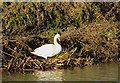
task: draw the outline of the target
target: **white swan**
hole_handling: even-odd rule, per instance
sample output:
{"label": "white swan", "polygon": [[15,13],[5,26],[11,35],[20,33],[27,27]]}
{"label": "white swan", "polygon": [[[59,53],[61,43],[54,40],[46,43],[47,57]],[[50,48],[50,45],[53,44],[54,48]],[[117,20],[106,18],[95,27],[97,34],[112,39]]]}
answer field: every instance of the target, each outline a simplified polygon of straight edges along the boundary
{"label": "white swan", "polygon": [[[60,42],[60,35],[58,34],[56,34],[54,38],[54,44],[47,44],[37,48],[32,52],[31,53],[38,56],[45,57],[43,58],[47,59],[47,57],[51,57],[59,53],[62,49],[61,45],[58,43],[59,40]],[[58,40],[58,41],[57,41],[57,40]]]}

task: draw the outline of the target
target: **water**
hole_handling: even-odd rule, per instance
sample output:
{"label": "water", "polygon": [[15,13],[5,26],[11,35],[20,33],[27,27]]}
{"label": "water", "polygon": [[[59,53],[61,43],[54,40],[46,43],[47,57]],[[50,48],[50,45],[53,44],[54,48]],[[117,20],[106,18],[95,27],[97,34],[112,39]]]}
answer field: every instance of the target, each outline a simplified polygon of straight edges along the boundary
{"label": "water", "polygon": [[64,69],[60,70],[44,71],[39,71],[28,73],[22,74],[24,73],[13,73],[3,72],[2,75],[2,80],[5,81],[118,81],[118,63],[112,63],[108,64],[101,64],[93,66],[87,66],[81,69],[82,68],[77,67],[73,69]]}

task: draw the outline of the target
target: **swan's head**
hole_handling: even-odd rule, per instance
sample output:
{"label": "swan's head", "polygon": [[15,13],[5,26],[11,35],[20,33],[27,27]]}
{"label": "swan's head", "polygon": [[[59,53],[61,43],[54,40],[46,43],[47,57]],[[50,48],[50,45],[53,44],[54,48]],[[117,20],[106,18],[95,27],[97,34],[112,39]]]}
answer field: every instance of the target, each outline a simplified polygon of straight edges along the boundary
{"label": "swan's head", "polygon": [[56,34],[54,38],[54,44],[56,44],[60,43],[60,34]]}

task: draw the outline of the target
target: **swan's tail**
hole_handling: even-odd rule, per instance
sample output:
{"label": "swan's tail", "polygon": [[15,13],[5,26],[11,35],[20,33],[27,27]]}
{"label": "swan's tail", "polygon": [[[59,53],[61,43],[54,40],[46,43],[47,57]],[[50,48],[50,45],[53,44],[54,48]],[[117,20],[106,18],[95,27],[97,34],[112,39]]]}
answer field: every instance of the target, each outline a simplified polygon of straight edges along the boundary
{"label": "swan's tail", "polygon": [[33,54],[44,58],[47,59],[47,56],[43,56],[38,54],[35,52],[29,52]]}
{"label": "swan's tail", "polygon": [[38,55],[34,52],[29,52],[35,55]]}

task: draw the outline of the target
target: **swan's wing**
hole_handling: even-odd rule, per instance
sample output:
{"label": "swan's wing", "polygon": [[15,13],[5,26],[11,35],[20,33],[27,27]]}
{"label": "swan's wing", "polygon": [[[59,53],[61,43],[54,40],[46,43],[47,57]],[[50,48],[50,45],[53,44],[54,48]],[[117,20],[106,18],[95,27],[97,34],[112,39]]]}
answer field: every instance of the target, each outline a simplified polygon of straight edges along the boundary
{"label": "swan's wing", "polygon": [[60,45],[49,44],[45,44],[47,45],[44,45],[35,49],[34,52],[30,52],[33,54],[44,57],[45,58],[47,58],[49,56],[50,57],[55,55],[59,53],[61,50],[62,49]]}
{"label": "swan's wing", "polygon": [[54,55],[57,54],[62,51],[62,49],[61,45],[57,44],[58,45],[54,45]]}
{"label": "swan's wing", "polygon": [[54,49],[54,45],[52,44],[47,44],[45,45],[44,45],[35,49],[34,52],[35,52],[40,55],[51,55],[53,53]]}
{"label": "swan's wing", "polygon": [[34,51],[38,51],[39,49],[39,51],[43,49],[49,48],[53,46],[53,44],[45,44],[47,45],[42,45],[42,46],[35,49]]}

